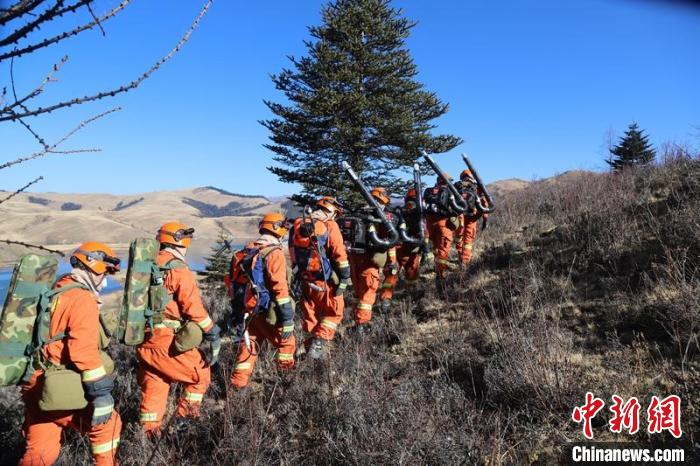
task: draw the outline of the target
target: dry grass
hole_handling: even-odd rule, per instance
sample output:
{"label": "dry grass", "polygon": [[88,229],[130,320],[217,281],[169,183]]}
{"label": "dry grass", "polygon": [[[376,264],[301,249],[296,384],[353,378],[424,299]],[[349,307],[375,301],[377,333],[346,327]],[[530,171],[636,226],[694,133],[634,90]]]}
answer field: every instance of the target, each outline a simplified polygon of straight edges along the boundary
{"label": "dry grass", "polygon": [[[186,433],[165,437],[154,457],[153,464],[550,464],[560,458],[560,443],[582,439],[579,428],[570,421],[571,411],[589,390],[607,401],[613,393],[648,400],[651,395],[680,394],[683,400],[683,428],[690,441],[698,442],[700,373],[697,355],[700,294],[700,160],[677,157],[663,165],[619,174],[581,174],[556,183],[534,183],[516,194],[504,194],[500,209],[479,241],[478,261],[468,273],[454,275],[449,303],[439,299],[430,291],[418,301],[402,295],[389,315],[377,315],[373,335],[361,339],[340,335],[331,360],[313,364],[303,362],[290,374],[276,373],[270,352],[261,359],[251,389],[241,393],[227,393],[225,382],[232,368],[233,348],[226,349],[204,409],[204,418]],[[133,350],[114,348],[121,375],[116,397],[126,425],[120,457],[123,464],[143,464],[155,447],[137,430],[138,389],[135,382]],[[18,431],[21,409],[12,390],[5,390],[0,401],[5,408],[0,424],[0,464],[17,460],[22,444]],[[62,459],[65,464],[89,464],[85,441],[70,435]],[[600,415],[593,426],[597,440],[622,440],[608,432]],[[221,296],[211,291],[207,299],[216,316],[224,312]],[[667,437],[650,438],[641,432],[634,440],[649,442]]]}

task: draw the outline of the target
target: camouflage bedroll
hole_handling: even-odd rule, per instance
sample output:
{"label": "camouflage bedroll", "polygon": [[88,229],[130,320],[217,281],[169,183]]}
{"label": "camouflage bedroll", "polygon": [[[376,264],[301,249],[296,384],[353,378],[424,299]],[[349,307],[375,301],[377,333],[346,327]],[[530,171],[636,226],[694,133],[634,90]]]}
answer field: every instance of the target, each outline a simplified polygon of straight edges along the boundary
{"label": "camouflage bedroll", "polygon": [[153,273],[158,270],[154,263],[160,247],[159,243],[155,239],[137,238],[131,243],[129,251],[129,259],[123,297],[121,305],[118,332],[118,340],[127,345],[137,345],[143,342],[148,317],[150,313],[149,291],[151,286]]}
{"label": "camouflage bedroll", "polygon": [[14,385],[20,383],[27,370],[33,346],[34,330],[36,324],[40,298],[44,294],[50,290],[55,280],[58,266],[57,260],[52,257],[33,254],[27,254],[22,257],[14,269],[4,306],[0,315],[0,386]]}

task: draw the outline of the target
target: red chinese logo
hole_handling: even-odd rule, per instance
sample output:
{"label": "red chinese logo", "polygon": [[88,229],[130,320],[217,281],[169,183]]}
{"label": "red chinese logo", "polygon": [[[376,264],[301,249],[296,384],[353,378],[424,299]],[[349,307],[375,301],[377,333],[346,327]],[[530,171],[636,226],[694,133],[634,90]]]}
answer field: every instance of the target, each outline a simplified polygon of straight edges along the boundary
{"label": "red chinese logo", "polygon": [[[682,437],[681,420],[681,398],[676,395],[671,395],[661,400],[656,396],[652,396],[651,401],[647,409],[648,433],[655,434],[667,431],[677,438]],[[612,395],[612,403],[610,410],[614,416],[608,421],[610,431],[614,433],[621,433],[626,430],[630,435],[636,434],[640,429],[640,415],[641,405],[636,397],[632,397],[625,402],[623,398],[617,395]],[[582,429],[585,437],[589,440],[593,439],[592,420],[606,404],[603,400],[594,396],[591,392],[587,392],[584,405],[575,407],[572,413],[572,420],[579,424],[583,423]]]}
{"label": "red chinese logo", "polygon": [[651,402],[647,410],[648,424],[648,431],[650,434],[657,433],[667,430],[676,438],[682,437],[681,422],[681,411],[680,407],[681,401],[677,395],[671,395],[661,400],[656,396],[652,396]]}
{"label": "red chinese logo", "polygon": [[591,422],[598,412],[603,408],[605,404],[603,400],[595,397],[591,392],[586,392],[586,403],[582,406],[575,407],[572,413],[572,418],[574,422],[579,423],[583,422],[583,432],[585,437],[589,439],[593,439],[593,435]]}
{"label": "red chinese logo", "polygon": [[613,404],[610,409],[614,415],[612,419],[609,420],[610,431],[614,433],[621,433],[625,428],[631,436],[639,431],[639,421],[640,403],[636,397],[631,397],[627,402],[623,404],[623,399],[616,395],[612,395]]}

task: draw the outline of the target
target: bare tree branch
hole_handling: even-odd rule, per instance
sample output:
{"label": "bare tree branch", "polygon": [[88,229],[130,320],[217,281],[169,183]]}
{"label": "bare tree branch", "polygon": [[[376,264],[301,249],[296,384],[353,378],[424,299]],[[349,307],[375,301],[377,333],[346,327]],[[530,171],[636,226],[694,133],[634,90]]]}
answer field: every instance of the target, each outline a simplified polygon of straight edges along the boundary
{"label": "bare tree branch", "polygon": [[78,27],[70,31],[66,31],[56,36],[45,39],[37,43],[21,48],[16,48],[10,51],[0,55],[0,62],[5,59],[22,55],[33,52],[38,49],[44,48],[66,39],[77,35],[96,26],[100,22],[104,22],[113,17],[127,6],[131,0],[124,0],[109,12],[97,20],[91,22]]}
{"label": "bare tree branch", "polygon": [[24,186],[18,189],[3,199],[0,200],[0,204],[1,204],[11,199],[21,193],[34,184],[35,184],[40,181],[43,180],[43,176],[40,176],[28,183]]}
{"label": "bare tree branch", "polygon": [[99,152],[101,149],[89,149],[65,151],[55,151],[56,147],[63,143],[77,132],[94,121],[114,112],[121,110],[121,107],[117,107],[102,113],[83,121],[76,127],[64,136],[58,141],[42,151],[37,152],[29,156],[10,161],[0,165],[0,170],[35,159],[51,154],[72,154],[86,152]]}
{"label": "bare tree branch", "polygon": [[44,247],[45,246],[31,244],[19,241],[4,239],[0,239],[0,242],[5,243],[9,245],[20,245],[28,248],[32,248],[41,250],[60,255],[61,257],[65,257],[65,254],[61,251]]}
{"label": "bare tree branch", "polygon": [[64,0],[57,0],[53,6],[47,9],[34,20],[29,22],[16,30],[4,38],[0,39],[0,48],[16,42],[27,35],[42,23],[49,21],[55,18],[60,8],[63,6]]}
{"label": "bare tree branch", "polygon": [[5,121],[48,113],[59,109],[102,99],[108,97],[112,97],[118,94],[123,93],[136,88],[153,73],[157,70],[183,47],[199,24],[201,20],[207,12],[212,4],[213,0],[208,0],[190,27],[182,37],[175,47],[138,78],[127,85],[108,91],[103,92],[90,96],[85,96],[81,98],[77,98],[42,108],[41,107],[28,112],[0,116],[0,122]]}
{"label": "bare tree branch", "polygon": [[38,87],[24,97],[18,100],[15,89],[14,81],[13,66],[14,60],[11,61],[11,68],[10,66],[12,88],[15,100],[13,104],[0,109],[0,116],[9,112],[9,111],[18,106],[28,111],[24,105],[24,103],[36,97],[41,94],[48,83],[53,81],[54,74],[57,73],[68,60],[69,56],[64,56],[58,63],[54,64],[51,70],[41,82]]}
{"label": "bare tree branch", "polygon": [[97,24],[101,31],[103,36],[106,36],[106,33],[100,21],[95,14],[90,4],[88,2],[87,6],[87,10],[88,9],[91,15]]}
{"label": "bare tree branch", "polygon": [[43,2],[45,0],[21,0],[16,3],[8,8],[4,10],[0,14],[0,26],[2,26],[13,20],[22,16],[28,14]]}

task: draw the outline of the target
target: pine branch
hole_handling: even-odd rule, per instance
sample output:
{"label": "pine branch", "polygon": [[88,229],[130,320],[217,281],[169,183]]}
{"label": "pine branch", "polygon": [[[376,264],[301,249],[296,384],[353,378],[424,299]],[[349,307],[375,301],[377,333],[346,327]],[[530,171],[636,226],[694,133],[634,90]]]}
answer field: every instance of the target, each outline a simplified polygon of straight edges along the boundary
{"label": "pine branch", "polygon": [[140,77],[128,84],[112,90],[98,93],[91,96],[85,96],[81,98],[77,98],[42,108],[41,107],[31,111],[13,115],[4,115],[0,116],[0,121],[16,120],[17,118],[21,118],[49,113],[56,110],[103,99],[107,97],[113,97],[118,94],[127,92],[138,87],[142,82],[148,78],[179,51],[188,41],[191,35],[198,26],[202,19],[208,11],[214,0],[207,0],[199,14],[195,19],[190,27],[181,38],[174,48],[170,50],[167,54],[152,66],[144,73]]}
{"label": "pine branch", "polygon": [[4,202],[8,201],[19,194],[23,192],[31,186],[42,180],[43,180],[43,176],[40,176],[28,183],[24,186],[18,189],[3,199],[0,200],[0,204],[4,203]]}
{"label": "pine branch", "polygon": [[89,124],[107,115],[115,112],[121,110],[121,107],[117,107],[99,114],[81,122],[81,123],[65,135],[55,143],[40,151],[26,157],[22,157],[12,161],[9,161],[0,165],[0,170],[35,159],[51,154],[71,154],[87,152],[99,152],[101,149],[86,149],[63,151],[54,150],[60,145],[66,141],[76,133]]}
{"label": "pine branch", "polygon": [[16,48],[10,51],[0,55],[0,62],[3,60],[8,58],[21,56],[49,46],[79,34],[87,30],[94,28],[98,23],[107,21],[121,11],[129,4],[131,0],[124,0],[109,12],[100,18],[96,19],[91,22],[75,28],[69,31],[65,31],[58,35],[43,40],[37,43],[21,48]]}
{"label": "pine branch", "polygon": [[65,253],[61,252],[61,251],[44,247],[45,246],[31,244],[29,243],[19,241],[4,239],[0,239],[0,242],[5,243],[9,245],[19,245],[23,246],[27,248],[32,248],[41,250],[56,254],[62,256],[60,257],[65,257]]}

